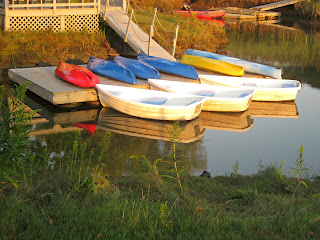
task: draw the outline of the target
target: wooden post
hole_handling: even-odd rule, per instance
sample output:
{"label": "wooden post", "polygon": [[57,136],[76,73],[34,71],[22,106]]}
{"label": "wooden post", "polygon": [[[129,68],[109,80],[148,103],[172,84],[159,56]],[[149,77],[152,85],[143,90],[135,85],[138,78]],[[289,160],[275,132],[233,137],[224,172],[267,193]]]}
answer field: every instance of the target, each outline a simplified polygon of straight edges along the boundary
{"label": "wooden post", "polygon": [[130,0],[127,0],[127,3],[126,12],[125,12],[127,16],[129,8],[130,4]]}
{"label": "wooden post", "polygon": [[4,30],[7,31],[9,30],[10,26],[9,18],[8,13],[9,8],[8,7],[9,1],[7,0],[4,1],[5,7],[4,5],[5,9],[4,22]]}
{"label": "wooden post", "polygon": [[126,15],[127,13],[128,10],[127,9],[127,1],[126,0],[122,0],[122,10]]}
{"label": "wooden post", "polygon": [[151,51],[152,44],[151,44],[153,32],[153,25],[150,25],[149,39],[148,46],[148,55],[150,55]]}
{"label": "wooden post", "polygon": [[129,31],[130,26],[131,24],[131,20],[133,15],[133,11],[134,11],[132,8],[131,10],[127,26],[126,33],[125,37],[124,42],[127,42]]}
{"label": "wooden post", "polygon": [[56,0],[53,0],[53,12],[55,15],[56,11]]}
{"label": "wooden post", "polygon": [[107,10],[108,5],[109,7],[109,0],[106,0],[105,9],[103,19],[106,20]]}
{"label": "wooden post", "polygon": [[153,27],[154,25],[155,20],[157,9],[157,8],[154,9],[153,18],[151,24]]}
{"label": "wooden post", "polygon": [[154,32],[154,25],[157,9],[156,7],[154,10],[152,21],[150,26],[149,37],[148,50],[148,54],[149,56],[151,51],[152,45],[152,39]]}
{"label": "wooden post", "polygon": [[174,57],[176,47],[177,39],[178,35],[179,25],[176,25],[175,32],[175,36],[173,42],[172,56]]}
{"label": "wooden post", "polygon": [[94,7],[97,8],[97,14],[99,14],[100,16],[101,10],[100,12],[101,4],[101,0],[96,0],[97,6]]}
{"label": "wooden post", "polygon": [[65,17],[66,16],[62,15],[60,17],[60,30],[61,32],[65,31]]}

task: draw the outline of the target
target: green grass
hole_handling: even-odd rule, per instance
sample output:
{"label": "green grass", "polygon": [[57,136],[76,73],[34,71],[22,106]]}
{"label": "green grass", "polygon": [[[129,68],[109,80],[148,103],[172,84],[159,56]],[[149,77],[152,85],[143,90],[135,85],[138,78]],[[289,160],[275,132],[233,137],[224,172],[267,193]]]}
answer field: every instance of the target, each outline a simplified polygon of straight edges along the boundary
{"label": "green grass", "polygon": [[[98,195],[86,194],[73,191],[70,183],[70,179],[63,169],[57,169],[53,171],[42,169],[42,175],[37,175],[33,185],[24,185],[20,191],[7,190],[0,195],[0,212],[3,220],[0,225],[0,230],[4,239],[11,235],[17,239],[86,239],[91,238],[114,239],[253,239],[316,239],[320,237],[319,216],[319,207],[311,200],[303,195],[294,195],[282,192],[277,183],[271,170],[252,176],[240,176],[236,179],[228,177],[216,177],[212,179],[183,176],[184,195],[180,194],[179,186],[176,182],[164,179],[160,190],[155,188],[147,172],[137,172],[133,175],[111,180],[112,187],[100,189]],[[251,202],[244,201],[238,194],[237,189],[249,187],[256,187],[259,195]],[[310,195],[309,191],[319,191],[319,183],[309,181],[310,189],[304,193]]]}
{"label": "green grass", "polygon": [[[179,29],[175,56],[179,58],[183,55],[186,49],[191,48],[213,52],[229,43],[224,27],[220,27],[213,22],[208,22],[199,20],[194,17],[187,17],[187,18],[177,15],[162,13],[158,11],[157,14],[159,21],[155,20],[155,27],[157,31],[154,32],[154,39],[171,54],[174,36],[174,32],[176,25],[179,25]],[[149,34],[151,21],[152,23],[153,10],[149,8],[143,12],[136,9],[136,18],[132,20],[139,22],[137,23],[143,30]]]}
{"label": "green grass", "polygon": [[61,32],[57,33],[50,30],[45,31],[31,31],[9,32],[0,32],[0,36],[1,46],[0,51],[1,55],[0,60],[0,66],[4,67],[13,66],[15,63],[17,66],[26,65],[35,65],[40,61],[49,62],[52,64],[58,64],[59,60],[65,61],[70,58],[73,59],[77,57],[82,58],[92,54],[97,54],[98,51],[103,52],[106,46],[105,34],[102,32],[89,33],[85,31],[81,32]]}

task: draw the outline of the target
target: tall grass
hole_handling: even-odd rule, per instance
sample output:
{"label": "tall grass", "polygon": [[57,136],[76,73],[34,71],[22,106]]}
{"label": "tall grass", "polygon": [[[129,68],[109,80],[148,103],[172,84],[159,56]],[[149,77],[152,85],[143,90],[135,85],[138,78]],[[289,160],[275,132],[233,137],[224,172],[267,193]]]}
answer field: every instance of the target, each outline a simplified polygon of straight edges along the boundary
{"label": "tall grass", "polygon": [[[154,39],[169,52],[171,53],[174,36],[174,30],[177,24],[179,26],[179,30],[175,56],[178,58],[182,56],[187,48],[191,48],[213,52],[229,43],[229,41],[226,35],[224,28],[218,26],[214,23],[210,23],[189,17],[186,18],[181,16],[162,13],[157,12],[160,23],[155,20],[155,26],[156,30],[154,34]],[[149,33],[149,30],[152,19],[152,11],[150,10],[144,12],[137,10],[138,17],[136,19],[139,25],[145,32]]]}
{"label": "tall grass", "polygon": [[57,64],[59,60],[66,60],[69,58],[75,58],[76,55],[81,56],[84,54],[90,55],[96,52],[106,45],[104,32],[89,33],[85,31],[79,32],[61,32],[57,33],[50,30],[45,31],[34,31],[0,32],[0,37],[1,45],[0,50],[1,56],[0,61],[0,65],[4,66],[13,61],[18,65],[33,65],[41,60],[51,62]]}

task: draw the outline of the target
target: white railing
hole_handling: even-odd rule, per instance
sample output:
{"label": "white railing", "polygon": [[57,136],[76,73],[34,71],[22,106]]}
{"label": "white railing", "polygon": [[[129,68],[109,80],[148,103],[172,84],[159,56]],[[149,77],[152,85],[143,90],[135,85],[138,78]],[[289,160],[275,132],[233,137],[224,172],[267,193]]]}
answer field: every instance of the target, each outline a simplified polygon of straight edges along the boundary
{"label": "white railing", "polygon": [[0,7],[2,7],[6,9],[6,11],[17,10],[25,11],[32,10],[50,10],[50,8],[54,12],[61,10],[67,10],[69,9],[75,11],[73,10],[84,9],[90,9],[95,10],[98,15],[100,12],[100,0],[82,0],[75,2],[77,1],[69,0],[0,0]]}

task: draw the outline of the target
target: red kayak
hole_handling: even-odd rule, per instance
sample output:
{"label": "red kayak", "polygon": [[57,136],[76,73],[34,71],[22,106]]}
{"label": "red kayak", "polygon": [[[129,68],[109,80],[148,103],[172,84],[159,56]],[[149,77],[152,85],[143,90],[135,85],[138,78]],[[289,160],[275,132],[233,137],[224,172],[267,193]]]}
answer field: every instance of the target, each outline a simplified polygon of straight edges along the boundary
{"label": "red kayak", "polygon": [[174,13],[179,14],[186,16],[191,15],[191,16],[194,15],[198,18],[214,18],[223,17],[225,15],[225,11],[223,10],[214,10],[210,11],[202,10],[175,10]]}
{"label": "red kayak", "polygon": [[92,87],[97,86],[95,85],[99,83],[99,80],[97,76],[89,70],[86,68],[81,66],[70,64],[60,61],[58,66],[55,71],[56,75],[62,79],[68,82],[76,85],[82,87]]}

